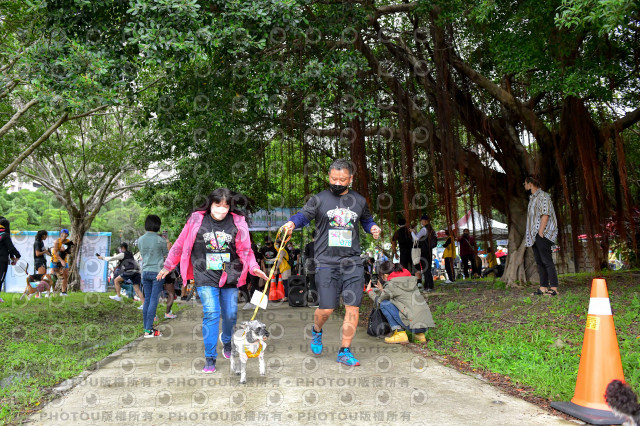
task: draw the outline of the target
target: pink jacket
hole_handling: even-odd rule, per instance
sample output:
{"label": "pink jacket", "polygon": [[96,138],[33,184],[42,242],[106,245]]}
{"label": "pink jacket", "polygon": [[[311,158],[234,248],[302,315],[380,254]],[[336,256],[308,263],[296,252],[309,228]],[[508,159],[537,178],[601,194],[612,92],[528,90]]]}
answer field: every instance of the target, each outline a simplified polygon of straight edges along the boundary
{"label": "pink jacket", "polygon": [[[164,264],[164,268],[169,271],[173,270],[179,263],[184,286],[188,280],[194,279],[193,268],[191,261],[191,254],[194,243],[206,212],[197,211],[191,214],[180,235],[169,252],[166,260]],[[243,265],[243,269],[237,284],[238,287],[246,284],[246,278],[248,271],[253,275],[253,270],[260,267],[257,263],[253,252],[251,248],[248,226],[244,217],[231,212],[234,223],[238,230],[236,237],[236,252]],[[220,283],[220,287],[224,286],[226,279],[226,273],[224,273]]]}

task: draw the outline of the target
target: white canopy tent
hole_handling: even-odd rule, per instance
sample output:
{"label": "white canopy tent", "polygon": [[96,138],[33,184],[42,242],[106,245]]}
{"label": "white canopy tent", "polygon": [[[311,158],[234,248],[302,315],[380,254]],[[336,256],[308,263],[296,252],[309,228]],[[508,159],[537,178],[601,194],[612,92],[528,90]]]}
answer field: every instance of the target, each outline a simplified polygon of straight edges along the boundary
{"label": "white canopy tent", "polygon": [[[473,209],[470,210],[451,227],[460,231],[456,234],[461,235],[461,230],[468,229],[473,236],[478,237],[488,235],[490,227],[493,239],[508,239],[508,228],[507,224],[485,217]],[[444,236],[444,230],[437,233],[440,239]]]}

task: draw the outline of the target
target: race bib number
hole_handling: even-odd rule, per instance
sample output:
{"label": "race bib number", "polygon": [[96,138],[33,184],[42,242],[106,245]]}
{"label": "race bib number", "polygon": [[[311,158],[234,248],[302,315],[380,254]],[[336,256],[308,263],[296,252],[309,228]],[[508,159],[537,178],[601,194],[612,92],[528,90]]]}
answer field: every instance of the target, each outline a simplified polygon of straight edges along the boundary
{"label": "race bib number", "polygon": [[207,270],[224,270],[224,263],[230,262],[230,253],[206,253],[206,262]]}
{"label": "race bib number", "polygon": [[352,230],[329,230],[329,237],[328,246],[333,247],[352,247]]}

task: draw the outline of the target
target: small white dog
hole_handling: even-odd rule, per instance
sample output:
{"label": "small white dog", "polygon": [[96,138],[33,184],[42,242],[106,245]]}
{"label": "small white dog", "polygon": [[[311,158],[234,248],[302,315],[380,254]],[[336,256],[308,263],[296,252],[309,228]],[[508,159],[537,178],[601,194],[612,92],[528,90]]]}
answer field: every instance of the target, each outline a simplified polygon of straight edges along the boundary
{"label": "small white dog", "polygon": [[232,337],[232,351],[230,360],[231,370],[238,375],[240,375],[240,383],[246,384],[246,365],[249,358],[258,358],[260,375],[265,377],[266,373],[264,355],[267,345],[265,341],[269,336],[266,326],[262,322],[255,320],[242,322],[235,330]]}

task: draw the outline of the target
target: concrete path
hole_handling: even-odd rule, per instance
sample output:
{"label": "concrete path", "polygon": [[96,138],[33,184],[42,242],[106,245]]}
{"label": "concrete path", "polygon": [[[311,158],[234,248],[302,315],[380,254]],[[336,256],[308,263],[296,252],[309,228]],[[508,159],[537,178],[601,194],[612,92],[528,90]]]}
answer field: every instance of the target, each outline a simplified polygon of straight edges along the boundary
{"label": "concrete path", "polygon": [[[352,348],[362,366],[348,367],[336,363],[341,318],[334,316],[325,326],[323,354],[315,357],[308,348],[314,309],[270,304],[269,309],[260,313],[260,319],[268,325],[271,334],[267,355],[267,378],[259,377],[257,360],[249,360],[246,385],[240,385],[238,377],[229,372],[229,361],[219,355],[216,373],[204,375],[201,371],[204,362],[201,328],[201,306],[196,305],[181,311],[177,319],[163,322],[159,328],[164,332],[163,338],[139,339],[102,361],[98,368],[60,386],[61,397],[53,401],[29,419],[30,424],[155,424],[287,424],[472,425],[550,425],[573,424],[553,416],[525,401],[506,395],[487,383],[444,366],[432,359],[424,358],[414,353],[407,347],[385,344],[382,340],[371,338],[360,327]],[[249,320],[253,310],[240,310],[238,321]]]}

